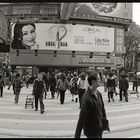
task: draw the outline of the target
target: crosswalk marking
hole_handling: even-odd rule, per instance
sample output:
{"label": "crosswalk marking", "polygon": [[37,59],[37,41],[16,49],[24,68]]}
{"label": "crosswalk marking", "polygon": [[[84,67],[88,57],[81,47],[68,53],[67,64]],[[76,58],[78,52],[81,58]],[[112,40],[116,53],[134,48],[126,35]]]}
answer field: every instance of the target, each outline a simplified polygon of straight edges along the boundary
{"label": "crosswalk marking", "polygon": [[51,136],[56,137],[60,137],[64,135],[67,137],[67,136],[71,136],[74,137],[74,130],[60,130],[54,131],[56,130],[52,131],[44,131],[46,130],[42,131],[44,130],[39,131],[35,130],[24,130],[10,129],[3,128],[2,130],[0,127],[0,133],[4,133],[8,135],[8,134],[12,135],[10,134],[15,135],[19,135],[33,137],[53,137]]}
{"label": "crosswalk marking", "polygon": [[127,138],[140,138],[140,135],[134,135],[129,137]]}
{"label": "crosswalk marking", "polygon": [[[49,99],[51,98],[51,94],[49,92],[47,99],[44,99],[45,109],[45,113],[40,115],[40,111],[34,111],[34,109],[30,108],[25,109],[25,100],[27,96],[31,92],[27,89],[22,91],[19,98],[19,102],[18,104],[14,104],[14,96],[11,92],[11,94],[6,93],[4,97],[0,99],[0,134],[7,135],[15,136],[36,137],[51,137],[51,138],[55,137],[59,138],[60,137],[69,137],[73,139],[79,115],[80,110],[79,107],[79,102],[76,103],[71,101],[71,94],[67,93],[66,94],[65,98],[65,102],[62,106],[60,103],[60,99]],[[111,133],[106,131],[104,133],[105,136],[112,134],[116,132],[132,129],[139,127],[140,127],[140,122],[138,121],[140,116],[140,101],[138,98],[135,103],[134,101],[132,104],[131,99],[129,103],[123,102],[119,102],[119,99],[118,99],[113,103],[108,103],[107,100],[107,93],[104,94],[104,99],[106,111],[110,124]],[[128,136],[133,138],[140,137],[138,133],[136,134],[131,135],[133,136]],[[81,137],[84,137],[83,133]],[[119,98],[119,97],[114,96],[116,97],[114,98]]]}

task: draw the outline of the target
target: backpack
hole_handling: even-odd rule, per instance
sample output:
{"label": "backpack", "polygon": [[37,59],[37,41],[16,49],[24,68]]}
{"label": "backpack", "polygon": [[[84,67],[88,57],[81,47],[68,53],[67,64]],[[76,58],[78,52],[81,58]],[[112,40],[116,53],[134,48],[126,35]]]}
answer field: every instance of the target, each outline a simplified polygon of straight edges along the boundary
{"label": "backpack", "polygon": [[68,84],[66,80],[62,81],[61,78],[58,82],[57,88],[59,89],[57,90],[67,90],[68,86]]}

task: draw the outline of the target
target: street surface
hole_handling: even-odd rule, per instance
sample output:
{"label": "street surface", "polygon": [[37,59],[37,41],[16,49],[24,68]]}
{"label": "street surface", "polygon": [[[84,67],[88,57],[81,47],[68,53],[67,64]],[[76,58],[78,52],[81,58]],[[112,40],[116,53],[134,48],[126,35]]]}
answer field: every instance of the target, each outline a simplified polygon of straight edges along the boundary
{"label": "street surface", "polygon": [[[0,100],[0,138],[37,138],[35,137],[42,138],[74,138],[74,135],[76,127],[80,109],[79,108],[79,102],[71,102],[71,95],[68,90],[66,93],[65,100],[64,104],[60,104],[59,99],[55,98],[56,99],[51,99],[50,91],[48,94],[47,99],[44,99],[45,109],[44,114],[40,114],[40,110],[36,111],[29,106],[25,110],[25,101],[28,94],[31,94],[32,88],[32,84],[28,89],[25,87],[22,88],[21,93],[19,99],[19,103],[17,104],[14,103],[14,97],[12,89],[7,90],[7,85],[4,89],[3,97]],[[107,116],[109,120],[111,132],[103,132],[103,138],[140,138],[140,102],[140,98],[138,98],[136,94],[129,94],[129,101],[127,102],[123,101],[119,101],[119,95],[114,95],[115,102],[108,103],[107,94],[103,89],[102,85],[99,89],[102,93],[105,105]],[[130,84],[129,90],[132,91],[132,85]],[[85,137],[82,132],[81,138]]]}

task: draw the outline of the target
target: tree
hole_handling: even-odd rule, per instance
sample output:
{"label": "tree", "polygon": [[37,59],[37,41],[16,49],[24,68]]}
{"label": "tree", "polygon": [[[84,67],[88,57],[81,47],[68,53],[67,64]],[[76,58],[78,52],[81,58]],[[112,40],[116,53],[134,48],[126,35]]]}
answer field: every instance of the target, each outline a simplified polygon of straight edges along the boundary
{"label": "tree", "polygon": [[[126,58],[127,62],[125,62],[130,64],[131,65],[128,65],[128,69],[132,70],[133,69],[132,66],[135,66],[136,62],[138,57],[137,56],[139,52],[140,36],[140,26],[138,25],[134,22],[132,22],[132,24],[128,27],[128,31],[126,32],[125,33],[124,41],[126,48]],[[135,56],[135,57],[134,61],[135,60],[134,62],[132,58]],[[129,63],[133,63],[131,64]],[[130,58],[132,59],[129,59]]]}

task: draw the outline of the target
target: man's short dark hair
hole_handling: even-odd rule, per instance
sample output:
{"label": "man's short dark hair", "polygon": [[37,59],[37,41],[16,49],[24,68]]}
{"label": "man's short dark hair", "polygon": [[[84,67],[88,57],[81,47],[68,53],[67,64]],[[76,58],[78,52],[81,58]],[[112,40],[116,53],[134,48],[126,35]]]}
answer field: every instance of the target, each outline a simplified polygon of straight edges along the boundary
{"label": "man's short dark hair", "polygon": [[96,81],[98,78],[98,73],[93,71],[93,72],[89,74],[91,75],[89,75],[87,80],[88,80],[89,85],[92,85],[92,80]]}

